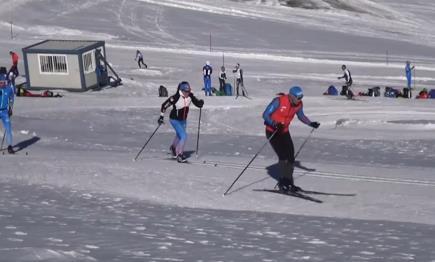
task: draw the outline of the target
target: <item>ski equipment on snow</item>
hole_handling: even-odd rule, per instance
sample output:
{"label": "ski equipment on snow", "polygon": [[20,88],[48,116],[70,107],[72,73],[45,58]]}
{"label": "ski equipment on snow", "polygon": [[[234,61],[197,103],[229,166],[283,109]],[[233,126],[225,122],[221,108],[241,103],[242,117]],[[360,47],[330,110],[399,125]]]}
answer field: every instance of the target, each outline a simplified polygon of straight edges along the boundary
{"label": "ski equipment on snow", "polygon": [[299,198],[317,203],[323,203],[323,201],[319,199],[315,198],[299,192],[295,192],[289,191],[283,192],[279,190],[273,189],[254,189],[254,191],[261,192],[267,192],[279,194],[296,197]]}

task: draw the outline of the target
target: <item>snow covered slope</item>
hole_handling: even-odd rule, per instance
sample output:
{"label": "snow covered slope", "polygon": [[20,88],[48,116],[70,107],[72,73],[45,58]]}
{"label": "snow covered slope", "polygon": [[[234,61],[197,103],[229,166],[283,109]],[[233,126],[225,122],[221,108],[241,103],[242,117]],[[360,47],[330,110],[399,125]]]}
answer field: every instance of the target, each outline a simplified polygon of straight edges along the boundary
{"label": "snow covered slope", "polygon": [[[0,155],[0,183],[20,186],[17,192],[25,192],[24,185],[40,193],[40,185],[64,192],[79,192],[129,200],[172,211],[171,206],[187,207],[206,213],[237,211],[269,212],[333,219],[358,219],[421,223],[428,228],[433,226],[435,188],[435,104],[432,100],[398,99],[363,97],[356,102],[322,95],[329,85],[341,86],[341,64],[349,65],[354,81],[354,92],[365,92],[372,86],[404,88],[405,84],[404,66],[407,59],[416,65],[414,95],[423,88],[434,88],[435,21],[431,13],[435,6],[432,1],[302,1],[239,1],[103,0],[95,1],[3,0],[0,6],[0,65],[10,65],[9,52],[48,38],[65,39],[100,39],[106,41],[107,57],[123,80],[124,86],[82,93],[65,93],[63,98],[42,99],[17,97],[12,119],[15,143],[20,150],[16,156]],[[315,195],[323,204],[253,190],[275,187],[276,157],[269,145],[264,149],[227,196],[223,197],[223,193],[265,142],[261,113],[277,92],[286,92],[294,84],[304,88],[304,111],[309,118],[322,123],[301,150],[298,159],[300,166],[295,173],[296,183],[306,189],[332,194]],[[191,164],[181,165],[168,159],[168,149],[173,137],[173,131],[169,123],[162,125],[136,163],[132,159],[157,126],[157,120],[163,98],[157,98],[157,88],[164,84],[172,94],[182,79],[190,82],[196,95],[205,100],[202,116],[198,158],[195,153],[199,111],[192,107],[188,122],[189,138],[187,148]],[[245,73],[245,84],[251,99],[228,97],[203,97],[201,68],[208,59],[214,68],[213,86],[218,86],[217,70],[223,63],[229,73],[236,63],[240,63]],[[290,130],[298,150],[312,130],[294,119]],[[92,261],[86,252],[72,253],[57,250],[50,254],[71,262],[71,257]],[[134,57],[137,48],[143,52],[148,69],[138,69]],[[51,250],[50,245],[35,250],[19,249],[24,256],[34,251],[47,257]],[[15,191],[2,186],[5,197]],[[95,245],[87,244],[86,250],[96,250]],[[16,243],[16,236],[2,243]],[[353,196],[336,196],[342,192]],[[229,79],[232,83],[235,79],[230,72]],[[38,200],[35,205],[48,205]],[[98,208],[98,203],[92,202],[92,207]],[[24,73],[21,61],[18,68]],[[117,204],[102,203],[112,207]],[[89,210],[80,205],[79,210]],[[83,214],[82,221],[89,221]]]}

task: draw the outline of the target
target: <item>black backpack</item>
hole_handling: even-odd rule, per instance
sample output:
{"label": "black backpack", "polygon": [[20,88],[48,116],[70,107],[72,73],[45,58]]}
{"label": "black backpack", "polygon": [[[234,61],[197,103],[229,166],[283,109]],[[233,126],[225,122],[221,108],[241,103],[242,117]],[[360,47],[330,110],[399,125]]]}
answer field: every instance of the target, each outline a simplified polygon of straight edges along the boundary
{"label": "black backpack", "polygon": [[374,86],[376,87],[370,88],[368,90],[368,96],[372,96],[376,97],[380,96],[380,87],[378,86]]}
{"label": "black backpack", "polygon": [[162,85],[161,84],[158,90],[159,93],[159,97],[168,97],[168,93],[167,88]]}

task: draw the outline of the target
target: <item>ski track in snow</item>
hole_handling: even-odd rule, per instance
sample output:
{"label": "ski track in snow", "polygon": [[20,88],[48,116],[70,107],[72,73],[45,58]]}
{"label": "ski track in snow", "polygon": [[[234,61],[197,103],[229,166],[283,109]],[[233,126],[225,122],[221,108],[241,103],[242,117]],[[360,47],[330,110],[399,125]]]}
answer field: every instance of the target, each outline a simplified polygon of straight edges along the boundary
{"label": "ski track in snow", "polygon": [[[115,258],[125,261],[135,261],[143,259],[150,261],[191,261],[203,259],[209,261],[250,261],[254,258],[259,261],[279,261],[278,257],[294,261],[308,260],[323,261],[380,261],[395,261],[408,260],[429,261],[435,257],[435,253],[431,247],[431,240],[435,229],[430,226],[408,223],[399,223],[383,221],[367,221],[252,212],[206,210],[154,205],[126,198],[121,198],[92,192],[88,193],[49,186],[23,185],[0,183],[0,235],[0,256],[6,261],[26,261],[35,259],[43,261],[111,261]],[[17,235],[17,228],[23,233]],[[28,247],[29,243],[34,243],[33,247]]]}

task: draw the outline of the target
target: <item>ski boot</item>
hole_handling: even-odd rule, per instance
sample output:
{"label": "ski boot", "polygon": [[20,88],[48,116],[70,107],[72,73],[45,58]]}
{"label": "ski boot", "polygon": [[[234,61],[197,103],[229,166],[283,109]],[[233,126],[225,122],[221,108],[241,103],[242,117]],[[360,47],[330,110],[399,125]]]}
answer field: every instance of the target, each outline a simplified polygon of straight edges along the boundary
{"label": "ski boot", "polygon": [[186,155],[185,157],[184,154],[178,154],[176,158],[178,163],[186,163],[187,161]]}
{"label": "ski boot", "polygon": [[291,185],[290,180],[289,180],[285,178],[280,178],[278,182],[278,188],[281,193],[286,193],[290,192],[291,188]]}
{"label": "ski boot", "polygon": [[11,154],[15,154],[15,152],[10,144],[7,148],[8,153]]}
{"label": "ski boot", "polygon": [[291,184],[290,189],[289,191],[293,193],[295,193],[303,191],[304,190],[300,187],[293,185],[292,186]]}
{"label": "ski boot", "polygon": [[172,144],[170,147],[170,151],[173,158],[177,158],[176,150],[174,146]]}

